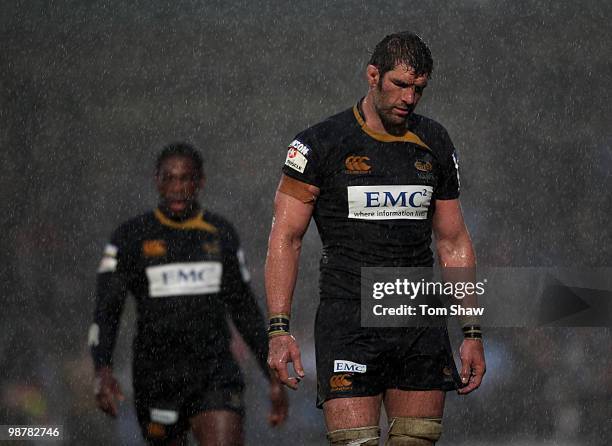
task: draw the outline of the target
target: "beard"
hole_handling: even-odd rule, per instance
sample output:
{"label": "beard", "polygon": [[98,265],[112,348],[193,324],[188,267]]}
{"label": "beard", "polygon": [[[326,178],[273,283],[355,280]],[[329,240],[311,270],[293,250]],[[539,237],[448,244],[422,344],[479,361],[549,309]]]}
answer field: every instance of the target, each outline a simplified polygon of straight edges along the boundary
{"label": "beard", "polygon": [[400,136],[406,133],[407,127],[407,123],[415,107],[411,106],[407,108],[408,113],[403,116],[398,114],[393,110],[397,107],[393,105],[387,105],[387,101],[385,101],[385,94],[379,85],[377,94],[373,100],[374,107],[385,130],[390,134]]}
{"label": "beard", "polygon": [[407,123],[409,118],[411,114],[411,110],[406,116],[400,116],[394,113],[393,112],[394,107],[380,107],[374,106],[383,126],[388,133],[393,135],[400,136],[405,134],[407,129]]}

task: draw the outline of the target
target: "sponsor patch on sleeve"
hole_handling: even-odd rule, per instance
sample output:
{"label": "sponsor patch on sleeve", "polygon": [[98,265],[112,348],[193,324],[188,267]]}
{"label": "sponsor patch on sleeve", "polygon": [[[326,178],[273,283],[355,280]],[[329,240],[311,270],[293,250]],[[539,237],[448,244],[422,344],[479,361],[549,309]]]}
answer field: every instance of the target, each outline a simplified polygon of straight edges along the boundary
{"label": "sponsor patch on sleeve", "polygon": [[104,249],[103,256],[97,269],[97,273],[104,273],[113,272],[116,270],[117,262],[116,256],[117,256],[118,249],[115,245],[107,244]]}
{"label": "sponsor patch on sleeve", "polygon": [[290,147],[287,154],[285,165],[303,174],[308,161],[304,155],[295,148]]}
{"label": "sponsor patch on sleeve", "polygon": [[90,347],[93,346],[98,346],[99,344],[99,335],[100,329],[98,324],[97,323],[93,323],[90,327],[88,333],[88,344]]}
{"label": "sponsor patch on sleeve", "polygon": [[104,256],[101,261],[98,268],[97,272],[102,273],[115,272],[116,270],[117,263],[117,259],[110,257]]}
{"label": "sponsor patch on sleeve", "polygon": [[117,256],[118,249],[115,245],[109,244],[107,244],[104,249],[104,253],[103,254],[104,256],[115,257]]}
{"label": "sponsor patch on sleeve", "polygon": [[310,148],[309,146],[296,139],[289,145],[289,149],[293,148],[294,149],[295,149],[299,152],[306,157],[309,153],[311,149]]}

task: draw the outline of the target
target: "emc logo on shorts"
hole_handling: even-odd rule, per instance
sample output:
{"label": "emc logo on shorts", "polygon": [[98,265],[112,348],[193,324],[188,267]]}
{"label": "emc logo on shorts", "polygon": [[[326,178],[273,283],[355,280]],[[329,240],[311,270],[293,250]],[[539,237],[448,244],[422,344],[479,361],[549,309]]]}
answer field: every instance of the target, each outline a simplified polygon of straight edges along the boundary
{"label": "emc logo on shorts", "polygon": [[364,373],[366,373],[367,369],[367,365],[357,363],[345,360],[334,360],[334,366],[333,373],[341,372]]}

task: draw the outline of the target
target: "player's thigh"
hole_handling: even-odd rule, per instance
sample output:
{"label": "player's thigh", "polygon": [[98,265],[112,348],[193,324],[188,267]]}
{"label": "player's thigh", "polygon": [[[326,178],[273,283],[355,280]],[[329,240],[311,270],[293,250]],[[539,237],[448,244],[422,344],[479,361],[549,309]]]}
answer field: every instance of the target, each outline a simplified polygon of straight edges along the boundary
{"label": "player's thigh", "polygon": [[385,391],[384,402],[386,412],[389,419],[396,417],[438,418],[442,418],[444,408],[445,396],[445,392],[441,390],[433,390],[421,391],[409,390],[389,389]]}
{"label": "player's thigh", "polygon": [[244,444],[243,423],[243,417],[238,413],[231,410],[208,410],[210,411],[201,412],[191,417],[189,420],[192,431],[199,445],[204,446],[239,446]]}
{"label": "player's thigh", "polygon": [[346,429],[370,426],[378,426],[379,423],[382,395],[375,396],[344,398],[336,398],[328,400],[323,404],[323,408],[327,430],[332,431],[340,429]]}
{"label": "player's thigh", "polygon": [[382,376],[385,370],[385,364],[380,361],[380,338],[372,330],[361,328],[360,309],[359,303],[340,299],[327,299],[321,301],[318,309],[315,333],[316,339],[315,345],[317,376],[317,405],[320,409],[328,402],[327,407],[362,405],[370,406],[370,401],[378,401],[376,413],[378,413],[382,394],[385,388]]}
{"label": "player's thigh", "polygon": [[[184,419],[179,418],[174,422],[161,421],[155,419],[155,411],[159,409],[142,408],[137,406],[137,413],[139,423],[143,437],[147,445],[154,446],[185,446],[188,444],[187,439],[187,432],[188,426]],[[153,416],[149,415],[153,412]]]}
{"label": "player's thigh", "polygon": [[188,428],[187,418],[182,414],[180,409],[181,403],[180,398],[176,398],[177,390],[164,381],[147,381],[134,379],[134,400],[137,417],[143,437],[148,445],[161,446],[181,446],[187,444],[186,435]]}

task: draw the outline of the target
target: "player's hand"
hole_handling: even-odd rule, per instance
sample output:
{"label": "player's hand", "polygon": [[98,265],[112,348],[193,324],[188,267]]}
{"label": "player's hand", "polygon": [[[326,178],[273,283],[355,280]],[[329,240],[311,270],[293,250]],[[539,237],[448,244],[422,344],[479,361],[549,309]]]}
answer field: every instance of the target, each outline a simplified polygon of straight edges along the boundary
{"label": "player's hand", "polygon": [[[304,377],[304,372],[301,360],[300,350],[294,337],[288,334],[287,335],[277,336],[270,338],[269,343],[268,365],[280,382],[292,389],[297,390],[299,381]],[[291,361],[297,376],[293,377],[289,377],[288,365]]]}
{"label": "player's hand", "polygon": [[268,419],[270,426],[279,426],[286,420],[288,413],[288,401],[285,389],[276,376],[272,375],[270,379],[270,389],[269,393],[271,404],[271,410]]}
{"label": "player's hand", "polygon": [[97,407],[106,413],[110,416],[115,417],[117,416],[117,400],[120,401],[126,400],[117,381],[112,374],[112,369],[109,367],[105,367],[98,370],[94,379],[94,395],[95,393]]}
{"label": "player's hand", "polygon": [[479,387],[481,383],[486,369],[483,345],[482,340],[464,339],[460,348],[460,357],[462,366],[460,374],[462,382],[465,386],[457,390],[459,394],[464,395],[469,393]]}

